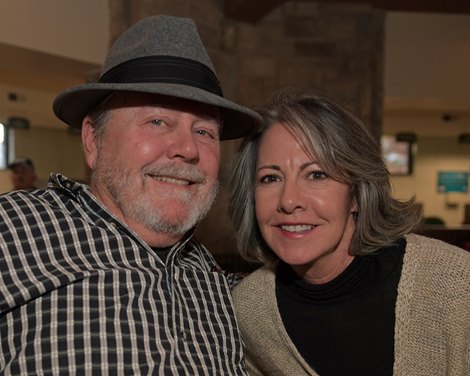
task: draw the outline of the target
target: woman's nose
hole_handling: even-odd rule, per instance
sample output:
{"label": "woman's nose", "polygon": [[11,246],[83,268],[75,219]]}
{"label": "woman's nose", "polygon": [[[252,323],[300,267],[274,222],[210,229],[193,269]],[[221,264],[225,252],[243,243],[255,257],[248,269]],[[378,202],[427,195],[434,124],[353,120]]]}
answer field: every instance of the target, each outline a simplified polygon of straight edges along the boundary
{"label": "woman's nose", "polygon": [[285,182],[282,189],[280,194],[278,206],[277,211],[288,214],[293,213],[299,210],[305,210],[305,201],[303,197],[297,184],[290,182]]}

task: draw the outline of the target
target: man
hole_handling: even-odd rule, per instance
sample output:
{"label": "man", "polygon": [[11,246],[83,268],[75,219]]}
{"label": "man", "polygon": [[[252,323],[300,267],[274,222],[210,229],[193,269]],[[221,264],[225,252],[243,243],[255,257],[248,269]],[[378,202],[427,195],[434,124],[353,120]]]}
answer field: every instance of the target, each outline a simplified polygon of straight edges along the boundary
{"label": "man", "polygon": [[230,296],[230,282],[217,266],[209,252],[192,237],[195,225],[208,211],[216,194],[219,162],[219,140],[240,137],[255,129],[260,119],[256,113],[223,98],[212,64],[191,20],[166,16],[157,16],[142,20],[122,35],[109,51],[99,82],[86,84],[66,90],[57,96],[53,107],[56,115],[71,126],[82,129],[82,139],[85,158],[92,171],[90,187],[72,181],[59,174],[51,174],[49,190],[12,193],[0,197],[0,268],[2,272],[0,282],[0,374],[92,374],[245,375],[241,345]]}
{"label": "man", "polygon": [[31,159],[23,157],[18,157],[12,162],[7,166],[11,170],[10,176],[13,187],[14,190],[27,189],[35,189],[37,188],[35,183],[37,179],[37,176],[35,171],[35,167]]}

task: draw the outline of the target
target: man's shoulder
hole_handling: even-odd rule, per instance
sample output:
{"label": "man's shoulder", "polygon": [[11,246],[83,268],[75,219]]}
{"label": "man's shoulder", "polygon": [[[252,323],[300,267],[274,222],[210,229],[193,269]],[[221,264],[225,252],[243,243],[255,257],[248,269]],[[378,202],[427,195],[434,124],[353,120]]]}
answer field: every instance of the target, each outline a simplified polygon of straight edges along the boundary
{"label": "man's shoulder", "polygon": [[32,189],[30,190],[16,190],[1,194],[0,197],[0,205],[7,204],[14,205],[15,203],[32,202],[30,203],[38,202],[42,201],[41,197],[46,193],[46,189]]}
{"label": "man's shoulder", "polygon": [[0,216],[6,216],[35,215],[35,214],[47,211],[58,211],[62,212],[67,204],[74,200],[62,191],[55,189],[47,188],[49,189],[26,190],[22,190],[5,193],[0,195]]}

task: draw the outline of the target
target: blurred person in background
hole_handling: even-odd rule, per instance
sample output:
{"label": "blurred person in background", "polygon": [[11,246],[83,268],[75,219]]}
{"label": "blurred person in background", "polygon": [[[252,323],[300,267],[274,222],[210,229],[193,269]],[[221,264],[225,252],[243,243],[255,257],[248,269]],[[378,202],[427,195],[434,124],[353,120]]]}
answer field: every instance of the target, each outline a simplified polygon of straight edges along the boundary
{"label": "blurred person in background", "polygon": [[22,157],[18,157],[12,162],[8,165],[8,169],[10,169],[10,176],[13,187],[13,190],[36,189],[37,173],[36,175],[35,167],[33,162],[30,158]]}

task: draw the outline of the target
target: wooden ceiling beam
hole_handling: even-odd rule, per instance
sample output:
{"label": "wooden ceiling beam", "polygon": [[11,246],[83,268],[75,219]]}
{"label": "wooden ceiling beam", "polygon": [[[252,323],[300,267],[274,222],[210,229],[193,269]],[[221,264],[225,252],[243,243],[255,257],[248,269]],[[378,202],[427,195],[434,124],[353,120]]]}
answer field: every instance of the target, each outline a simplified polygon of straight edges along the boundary
{"label": "wooden ceiling beam", "polygon": [[443,13],[466,14],[470,14],[470,1],[466,0],[388,0],[367,0],[366,2],[371,4],[373,7],[390,11],[407,11],[412,12],[435,13]]}
{"label": "wooden ceiling beam", "polygon": [[[319,2],[334,2],[353,3],[370,5],[372,7],[389,11],[400,11],[432,13],[470,14],[470,0],[374,0],[312,0]],[[258,22],[271,11],[289,0],[224,0],[225,15],[238,21],[254,23]],[[313,1],[311,0],[302,0],[305,1]]]}
{"label": "wooden ceiling beam", "polygon": [[240,21],[247,22],[255,23],[259,21],[272,10],[279,6],[288,0],[224,0],[224,10],[227,17],[235,19]]}

